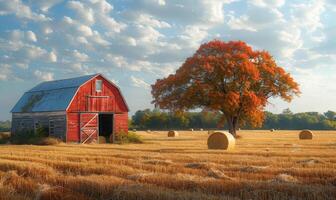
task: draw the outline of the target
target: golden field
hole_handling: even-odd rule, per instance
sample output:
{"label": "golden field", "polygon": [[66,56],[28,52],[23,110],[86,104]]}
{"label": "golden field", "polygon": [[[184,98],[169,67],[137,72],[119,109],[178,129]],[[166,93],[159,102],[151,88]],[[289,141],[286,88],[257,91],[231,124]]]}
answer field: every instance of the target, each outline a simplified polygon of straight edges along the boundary
{"label": "golden field", "polygon": [[123,145],[109,144],[82,145],[68,144],[61,144],[56,146],[0,145],[0,199],[132,199],[300,199],[336,199],[336,131],[314,131],[316,137],[312,140],[298,140],[298,131],[239,131],[240,138],[236,142],[236,148],[232,151],[208,150],[206,142],[208,135],[206,131],[200,132],[179,131],[180,136],[175,138],[167,138],[167,132],[136,132],[144,138],[144,144],[127,144]]}

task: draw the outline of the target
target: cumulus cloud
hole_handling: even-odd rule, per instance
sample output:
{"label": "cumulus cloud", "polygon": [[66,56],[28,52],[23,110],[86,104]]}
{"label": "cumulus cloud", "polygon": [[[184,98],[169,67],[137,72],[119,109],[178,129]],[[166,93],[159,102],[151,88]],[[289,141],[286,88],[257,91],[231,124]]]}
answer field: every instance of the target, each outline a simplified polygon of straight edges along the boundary
{"label": "cumulus cloud", "polygon": [[8,80],[9,79],[11,74],[12,74],[11,68],[9,64],[0,64],[0,72],[1,70],[0,77],[0,81]]}
{"label": "cumulus cloud", "polygon": [[314,31],[318,28],[324,27],[323,26],[321,20],[321,15],[325,9],[325,3],[324,1],[316,0],[291,5],[292,20],[296,23],[297,26],[300,26],[304,28],[308,31]]}
{"label": "cumulus cloud", "polygon": [[8,15],[13,14],[17,17],[19,18],[31,20],[36,21],[46,21],[51,19],[47,17],[43,14],[40,14],[33,12],[29,6],[24,4],[21,0],[11,0],[9,1],[5,0],[1,0],[0,3],[0,15]]}
{"label": "cumulus cloud", "polygon": [[34,76],[40,80],[45,81],[50,81],[54,79],[54,74],[50,72],[41,71],[39,70],[35,70],[34,72]]}
{"label": "cumulus cloud", "polygon": [[[317,69],[327,68],[332,72],[331,62],[336,62],[336,43],[334,39],[336,29],[330,25],[330,19],[336,16],[336,12],[325,9],[336,5],[332,0],[321,1],[315,0],[304,1],[266,0],[251,0],[247,1],[231,0],[213,0],[209,1],[199,0],[140,0],[118,1],[94,0],[85,1],[75,0],[68,1],[58,0],[31,0],[27,1],[17,0],[8,1],[0,0],[0,17],[10,18],[13,23],[9,26],[2,26],[0,33],[0,81],[7,81],[16,78],[34,81],[36,76],[39,80],[50,80],[54,78],[60,78],[100,72],[108,75],[111,79],[116,78],[122,87],[130,88],[139,93],[145,90],[149,99],[148,87],[156,79],[174,72],[184,61],[187,57],[192,55],[201,44],[215,38],[227,41],[232,40],[243,40],[256,49],[264,49],[270,52],[275,58],[277,62],[285,67],[297,77],[302,77],[305,73],[313,76]],[[128,93],[133,96],[134,91]]]}
{"label": "cumulus cloud", "polygon": [[53,51],[52,50],[49,54],[49,58],[50,62],[57,62],[57,56],[55,52]]}
{"label": "cumulus cloud", "polygon": [[132,80],[132,85],[136,87],[147,89],[149,89],[150,85],[151,84],[149,84],[140,78],[139,78],[132,76],[130,78],[131,82]]}
{"label": "cumulus cloud", "polygon": [[83,20],[85,23],[90,24],[94,23],[94,16],[92,8],[88,7],[87,7],[82,3],[78,1],[69,1],[67,4],[69,8],[70,8],[76,12],[78,19]]}
{"label": "cumulus cloud", "polygon": [[27,34],[27,38],[29,41],[36,42],[37,40],[35,33],[31,31],[27,31],[26,36]]}
{"label": "cumulus cloud", "polygon": [[285,4],[285,0],[250,0],[249,2],[252,4],[256,6],[265,7],[280,7],[284,5]]}

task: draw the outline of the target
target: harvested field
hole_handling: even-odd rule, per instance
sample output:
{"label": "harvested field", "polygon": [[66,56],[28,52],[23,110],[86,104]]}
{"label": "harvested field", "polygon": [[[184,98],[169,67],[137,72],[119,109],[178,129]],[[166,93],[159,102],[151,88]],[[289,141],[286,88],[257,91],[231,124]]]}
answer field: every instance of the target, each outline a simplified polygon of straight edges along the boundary
{"label": "harvested field", "polygon": [[207,145],[208,131],[179,131],[179,138],[167,138],[167,131],[136,132],[144,138],[144,144],[130,144],[122,145],[110,144],[78,145],[62,144],[55,146],[11,145],[4,144],[0,146],[0,193],[1,199],[49,199],[100,199],[331,199],[336,198],[336,131],[314,131],[314,140],[299,140],[298,135],[299,131],[279,131],[275,134],[265,131],[239,131],[240,138],[236,140],[236,147],[233,151],[217,150],[208,150]]}

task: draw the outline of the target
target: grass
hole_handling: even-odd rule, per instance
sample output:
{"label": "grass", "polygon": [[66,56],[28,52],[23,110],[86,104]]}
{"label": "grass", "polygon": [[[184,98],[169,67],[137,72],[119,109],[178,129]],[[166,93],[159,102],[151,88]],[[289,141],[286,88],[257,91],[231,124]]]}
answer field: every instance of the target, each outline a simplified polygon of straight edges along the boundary
{"label": "grass", "polygon": [[143,141],[140,135],[136,134],[135,132],[129,131],[127,134],[122,132],[116,135],[116,142],[114,143],[121,144],[137,143],[139,144],[143,143]]}
{"label": "grass", "polygon": [[0,146],[0,193],[1,199],[155,199],[324,199],[336,199],[336,131],[315,131],[315,140],[298,140],[298,131],[239,131],[241,138],[236,141],[236,147],[234,151],[208,150],[206,144],[207,132],[193,131],[179,131],[180,136],[175,138],[167,138],[167,132],[138,132],[144,143],[140,144],[104,144],[86,145],[60,144],[55,146],[11,145],[4,144]]}

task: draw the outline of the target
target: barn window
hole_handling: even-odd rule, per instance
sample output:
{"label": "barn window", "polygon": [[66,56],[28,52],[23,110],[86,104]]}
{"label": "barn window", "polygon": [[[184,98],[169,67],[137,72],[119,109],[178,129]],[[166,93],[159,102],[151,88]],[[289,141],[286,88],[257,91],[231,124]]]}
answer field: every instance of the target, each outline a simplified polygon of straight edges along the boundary
{"label": "barn window", "polygon": [[53,120],[49,120],[49,135],[54,135],[55,129],[54,121]]}
{"label": "barn window", "polygon": [[96,92],[101,92],[102,90],[102,80],[96,80],[96,85],[95,83],[96,87]]}

